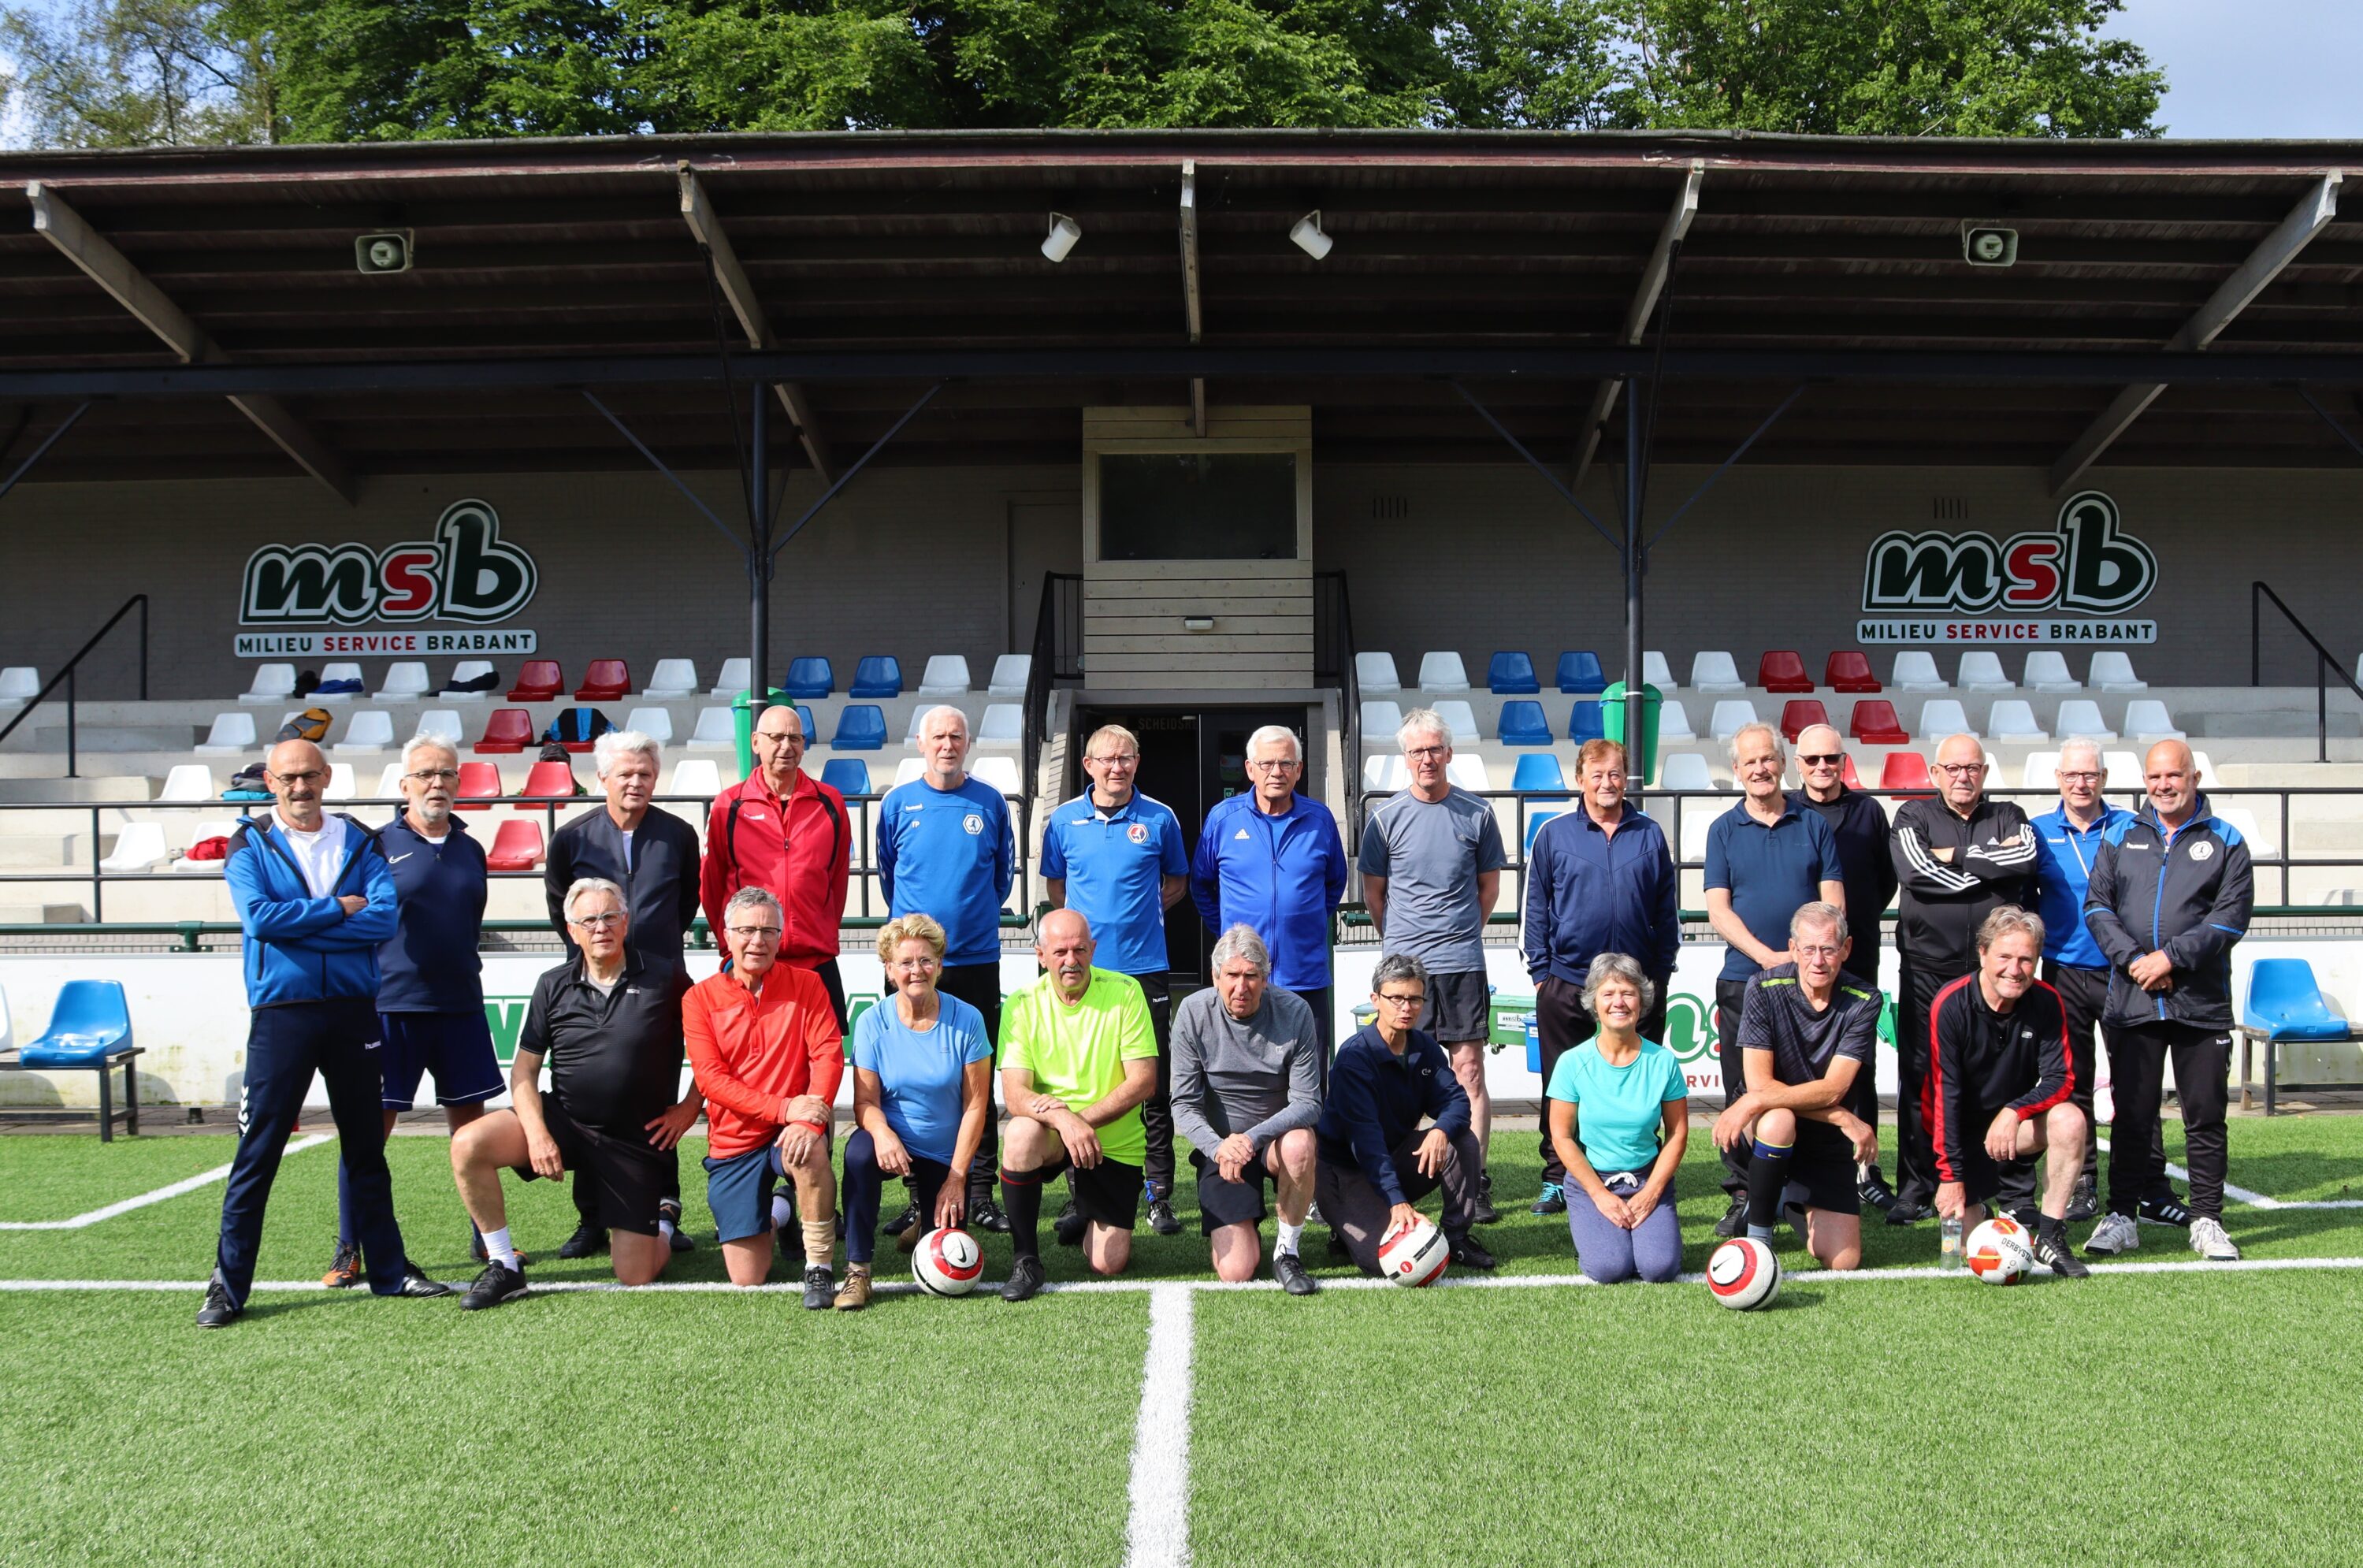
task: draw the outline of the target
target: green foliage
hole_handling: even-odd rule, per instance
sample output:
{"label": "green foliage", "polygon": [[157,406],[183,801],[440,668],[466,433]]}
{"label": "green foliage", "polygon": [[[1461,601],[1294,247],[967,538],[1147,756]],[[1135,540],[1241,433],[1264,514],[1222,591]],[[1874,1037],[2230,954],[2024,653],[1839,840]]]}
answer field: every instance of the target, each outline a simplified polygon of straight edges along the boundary
{"label": "green foliage", "polygon": [[35,144],[76,148],[193,145],[264,139],[269,127],[269,66],[250,39],[224,26],[219,0],[75,0],[50,17],[14,6],[0,10],[0,56],[15,61],[14,78],[0,74],[0,105],[17,102]]}

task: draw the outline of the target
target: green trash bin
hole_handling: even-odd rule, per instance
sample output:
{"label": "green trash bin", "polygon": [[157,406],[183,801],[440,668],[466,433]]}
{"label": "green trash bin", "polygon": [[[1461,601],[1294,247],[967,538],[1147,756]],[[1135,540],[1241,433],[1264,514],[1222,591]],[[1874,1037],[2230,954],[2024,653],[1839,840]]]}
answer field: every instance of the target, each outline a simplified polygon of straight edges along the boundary
{"label": "green trash bin", "polygon": [[[754,765],[751,740],[754,714],[749,693],[741,691],[732,702],[735,743],[740,778],[751,776]],[[765,706],[789,706],[790,700],[782,688],[770,688],[769,700]]]}
{"label": "green trash bin", "polygon": [[1625,684],[1620,681],[1608,685],[1600,696],[1605,738],[1624,743],[1628,756],[1628,786],[1648,788],[1656,779],[1660,711],[1664,698],[1659,689],[1646,683],[1642,689],[1638,744],[1627,732],[1625,711],[1628,705]]}

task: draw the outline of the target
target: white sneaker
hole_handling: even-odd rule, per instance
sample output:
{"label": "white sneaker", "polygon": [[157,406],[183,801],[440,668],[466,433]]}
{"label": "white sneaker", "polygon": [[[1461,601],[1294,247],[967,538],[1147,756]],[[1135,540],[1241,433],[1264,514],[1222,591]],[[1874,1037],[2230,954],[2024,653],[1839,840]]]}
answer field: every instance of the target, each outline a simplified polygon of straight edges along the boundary
{"label": "white sneaker", "polygon": [[2111,1257],[2137,1249],[2140,1243],[2138,1228],[2133,1219],[2113,1212],[2104,1216],[2086,1241],[2083,1251],[2090,1256]]}
{"label": "white sneaker", "polygon": [[2203,1216],[2194,1218],[2189,1229],[2190,1244],[2201,1257],[2210,1262],[2233,1262],[2241,1260],[2240,1250],[2229,1238],[2219,1219]]}

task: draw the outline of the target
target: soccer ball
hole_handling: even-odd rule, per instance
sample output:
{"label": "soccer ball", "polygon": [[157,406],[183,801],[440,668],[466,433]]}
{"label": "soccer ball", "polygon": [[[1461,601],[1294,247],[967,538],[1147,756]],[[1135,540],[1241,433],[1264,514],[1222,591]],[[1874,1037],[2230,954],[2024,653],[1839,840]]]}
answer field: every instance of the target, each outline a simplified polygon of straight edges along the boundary
{"label": "soccer ball", "polygon": [[1758,1239],[1741,1237],[1724,1241],[1711,1253],[1706,1271],[1706,1283],[1714,1298],[1722,1306],[1736,1310],[1755,1310],[1769,1305],[1778,1296],[1781,1272],[1772,1247]]}
{"label": "soccer ball", "polygon": [[1991,1284],[2004,1285],[2015,1284],[2034,1268],[2032,1240],[2024,1227],[2005,1214],[1982,1221],[1969,1236],[1965,1256],[1969,1271]]}
{"label": "soccer ball", "polygon": [[932,1230],[921,1239],[913,1254],[913,1273],[918,1285],[932,1296],[948,1296],[967,1294],[976,1286],[982,1270],[982,1250],[976,1240],[962,1229],[947,1228]]}
{"label": "soccer ball", "polygon": [[1423,1218],[1400,1229],[1382,1242],[1379,1254],[1381,1273],[1395,1284],[1412,1287],[1429,1286],[1444,1274],[1448,1262],[1449,1245],[1437,1227]]}

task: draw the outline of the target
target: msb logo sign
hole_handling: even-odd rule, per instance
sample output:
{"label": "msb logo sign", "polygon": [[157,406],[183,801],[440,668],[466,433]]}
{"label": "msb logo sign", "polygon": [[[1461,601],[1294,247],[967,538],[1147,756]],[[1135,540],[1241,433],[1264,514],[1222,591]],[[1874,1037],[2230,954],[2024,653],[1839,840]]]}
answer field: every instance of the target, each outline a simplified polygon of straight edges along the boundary
{"label": "msb logo sign", "polygon": [[2147,543],[2122,531],[2117,506],[2108,495],[2096,491],[2080,493],[2064,503],[2054,529],[2016,534],[2002,542],[1984,533],[1888,532],[1873,542],[1867,560],[1862,608],[1875,614],[2036,616],[2047,612],[2113,616],[2133,608],[2149,596],[2159,577],[2157,558]]}
{"label": "msb logo sign", "polygon": [[527,550],[501,539],[499,518],[490,504],[470,498],[455,503],[441,515],[431,540],[401,542],[375,551],[359,543],[266,545],[250,555],[244,572],[239,618],[242,625],[404,623],[437,619],[484,625],[515,617],[531,599],[538,586],[538,569]]}

